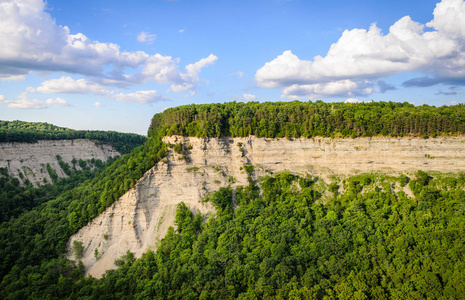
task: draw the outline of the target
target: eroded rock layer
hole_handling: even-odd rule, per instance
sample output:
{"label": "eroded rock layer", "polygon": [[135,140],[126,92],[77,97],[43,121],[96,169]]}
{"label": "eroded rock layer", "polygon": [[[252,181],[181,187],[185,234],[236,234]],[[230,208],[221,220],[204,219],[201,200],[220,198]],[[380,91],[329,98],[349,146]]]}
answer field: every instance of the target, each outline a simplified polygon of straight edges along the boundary
{"label": "eroded rock layer", "polygon": [[[465,138],[457,137],[428,139],[410,138],[373,138],[339,139],[322,138],[308,139],[268,139],[251,137],[243,138],[207,138],[165,137],[164,141],[172,144],[181,143],[193,147],[186,154],[177,154],[172,149],[167,157],[147,172],[138,182],[136,186],[71,238],[69,242],[70,248],[74,241],[82,242],[84,247],[84,255],[82,259],[88,275],[99,277],[107,270],[116,267],[114,261],[129,250],[138,257],[149,249],[155,249],[157,241],[165,235],[169,226],[173,226],[176,206],[179,202],[184,202],[195,212],[208,212],[213,210],[212,206],[201,201],[207,193],[218,189],[223,186],[238,186],[247,184],[247,175],[243,167],[247,165],[255,165],[253,177],[258,178],[267,174],[287,170],[297,174],[310,174],[325,178],[334,174],[346,175],[369,172],[396,173],[412,173],[418,170],[448,172],[465,171]],[[75,258],[71,250],[69,258]]]}
{"label": "eroded rock layer", "polygon": [[[27,178],[32,184],[44,183],[44,177],[48,183],[52,181],[46,167],[48,163],[60,178],[66,176],[59,164],[57,157],[58,154],[63,161],[72,166],[73,159],[80,160],[78,159],[87,160],[93,159],[105,161],[110,157],[113,157],[121,155],[113,147],[103,144],[100,145],[93,141],[87,140],[41,140],[35,143],[20,143],[16,142],[10,143],[0,143],[0,168],[7,168],[9,173],[23,181]],[[76,169],[80,165],[76,162]]]}

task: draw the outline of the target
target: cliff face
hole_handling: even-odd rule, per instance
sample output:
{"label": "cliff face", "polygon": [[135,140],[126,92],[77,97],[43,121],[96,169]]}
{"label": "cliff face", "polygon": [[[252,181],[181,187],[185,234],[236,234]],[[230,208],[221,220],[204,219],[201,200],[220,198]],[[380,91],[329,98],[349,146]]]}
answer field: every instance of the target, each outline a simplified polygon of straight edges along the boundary
{"label": "cliff face", "polygon": [[155,250],[158,240],[164,237],[169,226],[174,226],[176,204],[182,202],[186,203],[192,211],[205,213],[214,210],[210,204],[201,202],[207,193],[229,185],[234,187],[247,184],[247,175],[243,169],[243,165],[254,165],[255,169],[253,177],[257,178],[272,173],[288,170],[297,174],[310,174],[325,178],[334,174],[349,175],[368,172],[399,173],[412,173],[418,170],[448,172],[465,171],[465,137],[428,139],[386,138],[331,139],[327,138],[280,140],[250,137],[246,138],[205,138],[165,137],[164,141],[172,144],[181,143],[193,146],[187,155],[177,154],[172,149],[166,159],[156,165],[141,178],[133,189],[129,191],[103,213],[73,236],[69,242],[69,258],[74,259],[74,255],[71,249],[74,241],[82,242],[84,247],[84,255],[82,259],[88,275],[99,277],[108,269],[115,268],[114,261],[129,250],[138,257],[149,249]]}
{"label": "cliff face", "polygon": [[[43,183],[44,177],[48,182],[52,182],[46,167],[48,162],[60,178],[67,176],[61,168],[57,159],[57,155],[61,156],[62,160],[67,163],[72,167],[72,161],[74,157],[77,161],[81,160],[97,159],[105,161],[110,157],[118,156],[121,154],[107,144],[97,145],[94,141],[86,140],[41,140],[36,143],[0,143],[0,168],[7,168],[9,173],[20,179],[20,171],[24,178],[35,184]],[[76,165],[77,169],[80,166]]]}

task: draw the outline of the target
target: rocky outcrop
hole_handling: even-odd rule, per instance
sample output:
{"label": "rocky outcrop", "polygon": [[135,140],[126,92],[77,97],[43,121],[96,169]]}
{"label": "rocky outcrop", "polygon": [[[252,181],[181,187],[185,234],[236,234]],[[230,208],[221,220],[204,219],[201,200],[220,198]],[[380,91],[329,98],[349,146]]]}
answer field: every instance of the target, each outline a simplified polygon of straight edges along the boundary
{"label": "rocky outcrop", "polygon": [[[41,140],[35,143],[20,143],[16,142],[10,143],[0,143],[0,168],[7,168],[9,173],[14,176],[23,180],[27,179],[34,184],[42,184],[45,178],[47,182],[52,182],[46,167],[47,162],[60,178],[67,176],[60,167],[57,157],[58,154],[63,161],[72,166],[73,159],[80,160],[88,160],[92,159],[105,161],[110,157],[115,157],[121,154],[109,145],[103,144],[99,144],[90,140]],[[79,164],[76,164],[76,168],[79,168]]]}
{"label": "rocky outcrop", "polygon": [[[201,202],[207,193],[228,185],[237,186],[247,184],[247,175],[243,167],[247,165],[255,165],[253,176],[257,178],[269,174],[287,170],[299,174],[309,174],[325,178],[334,174],[353,174],[370,172],[397,173],[412,173],[420,169],[426,171],[456,172],[465,170],[465,138],[459,137],[427,139],[409,138],[373,138],[339,139],[322,138],[289,140],[285,139],[268,139],[251,137],[243,138],[208,138],[166,137],[164,141],[173,144],[180,143],[193,146],[186,155],[178,154],[171,150],[166,158],[151,169],[139,180],[136,186],[71,238],[69,242],[70,248],[74,241],[82,242],[84,247],[84,255],[82,259],[88,275],[99,277],[108,269],[115,268],[114,261],[129,250],[139,256],[149,249],[155,249],[158,240],[166,234],[168,227],[173,225],[176,205],[181,202],[186,203],[192,211],[205,213],[213,210],[210,204]],[[75,258],[71,250],[68,257]]]}

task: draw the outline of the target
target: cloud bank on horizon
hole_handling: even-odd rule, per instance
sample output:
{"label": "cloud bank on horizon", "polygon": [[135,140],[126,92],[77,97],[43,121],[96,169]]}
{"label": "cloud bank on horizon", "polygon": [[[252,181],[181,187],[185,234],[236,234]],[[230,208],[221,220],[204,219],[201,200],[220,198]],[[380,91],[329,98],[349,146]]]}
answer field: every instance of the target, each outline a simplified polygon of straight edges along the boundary
{"label": "cloud bank on horizon", "polygon": [[[199,74],[202,69],[218,59],[215,55],[211,54],[207,57],[186,66],[184,71],[179,71],[179,60],[159,54],[150,55],[143,51],[121,51],[119,45],[112,43],[104,43],[91,40],[82,33],[71,34],[67,26],[57,25],[45,8],[46,4],[41,0],[5,0],[0,2],[0,39],[2,43],[0,50],[0,80],[5,81],[24,80],[26,76],[32,72],[48,72],[57,73],[62,72],[83,77],[78,79],[67,76],[45,81],[37,88],[30,87],[16,100],[8,100],[2,95],[0,103],[7,103],[9,108],[46,108],[48,104],[59,103],[55,101],[43,101],[35,99],[27,99],[27,92],[56,93],[73,93],[94,94],[114,98],[119,101],[129,102],[148,103],[167,100],[155,90],[143,90],[128,94],[116,93],[117,88],[142,85],[148,82],[171,85],[169,90],[177,93],[186,91],[192,94],[199,83]],[[142,32],[137,37],[138,41],[150,44],[155,40],[156,35]],[[66,100],[60,98],[61,103]]]}
{"label": "cloud bank on horizon", "polygon": [[433,20],[425,24],[417,23],[408,16],[403,17],[390,27],[388,34],[384,35],[374,22],[368,30],[362,29],[345,30],[337,42],[332,44],[325,57],[317,56],[311,61],[301,59],[288,50],[266,64],[256,72],[255,76],[258,86],[265,88],[282,88],[282,98],[297,98],[308,97],[312,99],[331,96],[348,97],[369,95],[376,91],[383,92],[396,88],[384,82],[382,78],[405,72],[421,72],[425,76],[413,78],[404,82],[403,86],[407,87],[416,86],[423,87],[442,83],[454,85],[465,85],[465,2],[461,0],[443,0],[434,8]]}

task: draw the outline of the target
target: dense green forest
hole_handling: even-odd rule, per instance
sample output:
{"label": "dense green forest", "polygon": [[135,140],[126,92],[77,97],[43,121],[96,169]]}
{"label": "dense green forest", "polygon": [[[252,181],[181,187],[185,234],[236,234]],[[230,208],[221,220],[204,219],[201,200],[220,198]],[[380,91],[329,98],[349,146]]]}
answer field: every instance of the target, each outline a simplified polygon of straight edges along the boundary
{"label": "dense green forest", "polygon": [[294,101],[292,102],[272,102],[260,103],[256,102],[240,103],[233,102],[221,104],[189,105],[167,109],[161,114],[156,114],[153,118],[149,132],[156,132],[162,129],[168,135],[174,135],[218,137],[222,136],[241,137],[252,135],[259,137],[277,138],[288,137],[356,137],[381,135],[386,136],[404,136],[409,135],[426,137],[431,136],[465,134],[465,104],[437,107],[427,105],[417,106],[408,103],[382,102],[360,103],[353,104],[347,103],[302,102]]}
{"label": "dense green forest", "polygon": [[145,172],[165,155],[166,145],[161,143],[161,137],[148,139],[144,145],[136,148],[129,154],[124,155],[91,180],[87,181],[73,189],[63,192],[56,198],[46,202],[30,210],[7,222],[0,224],[0,272],[0,279],[15,270],[23,270],[46,263],[52,263],[64,253],[68,238],[102,212],[127,191],[134,186],[136,182]]}
{"label": "dense green forest", "polygon": [[53,182],[48,182],[41,186],[35,187],[26,179],[26,186],[20,185],[20,180],[8,173],[7,168],[0,168],[0,223],[7,221],[11,218],[19,216],[22,213],[50,200],[54,199],[64,192],[72,189],[82,183],[93,178],[97,174],[101,172],[108,166],[114,162],[116,158],[111,158],[104,162],[93,159],[86,161],[80,159],[79,164],[82,169],[78,170],[75,166],[71,167],[60,159],[60,164],[64,170],[68,177],[58,179],[55,171],[47,164]]}
{"label": "dense green forest", "polygon": [[233,211],[232,188],[223,188],[206,199],[215,205],[217,212],[216,216],[193,215],[184,203],[178,206],[176,217],[177,230],[171,228],[155,252],[148,252],[135,261],[133,254],[128,253],[115,262],[121,268],[109,271],[102,279],[83,278],[81,271],[70,262],[56,260],[25,269],[14,268],[1,284],[2,298],[15,299],[27,297],[41,298],[104,299],[323,299],[459,299],[465,294],[465,218],[465,174],[455,176],[431,175],[420,172],[408,183],[416,196],[411,199],[398,187],[408,181],[408,177],[391,178],[375,175],[364,175],[350,178],[328,189],[316,178],[299,178],[287,172],[261,180],[260,189],[254,184],[235,190],[238,207]]}
{"label": "dense green forest", "polygon": [[[418,173],[410,179],[404,175],[397,178],[369,175],[338,180],[328,185],[316,178],[300,178],[284,173],[235,190],[238,208],[232,209],[232,189],[222,189],[207,199],[217,206],[218,214],[210,216],[193,215],[181,204],[176,217],[177,229],[171,229],[155,252],[148,252],[139,260],[129,253],[116,262],[121,268],[109,272],[100,280],[83,277],[83,265],[62,258],[69,237],[102,212],[135,184],[144,173],[165,156],[168,145],[162,143],[163,136],[174,134],[194,136],[246,136],[250,134],[263,137],[354,137],[380,135],[433,137],[439,135],[462,135],[465,130],[465,111],[463,105],[446,107],[416,106],[405,103],[368,103],[360,104],[326,103],[318,101],[305,103],[234,103],[184,106],[170,109],[154,116],[146,143],[126,154],[89,180],[46,201],[0,224],[0,298],[5,299],[78,299],[186,298],[191,299],[229,298],[328,299],[386,299],[459,298],[465,294],[464,262],[465,254],[465,176],[461,174],[449,175]],[[398,186],[407,184],[414,193],[414,198],[407,197]],[[46,124],[42,138],[54,130],[52,125]],[[3,180],[14,186],[12,178]]]}
{"label": "dense green forest", "polygon": [[17,121],[0,121],[0,142],[22,142],[33,143],[39,140],[56,140],[63,139],[67,140],[80,139],[88,139],[97,141],[103,143],[110,144],[118,151],[123,154],[129,153],[134,148],[141,145],[145,142],[146,137],[140,135],[129,133],[123,133],[112,131],[99,131],[77,130],[61,127],[45,123],[41,123]]}

